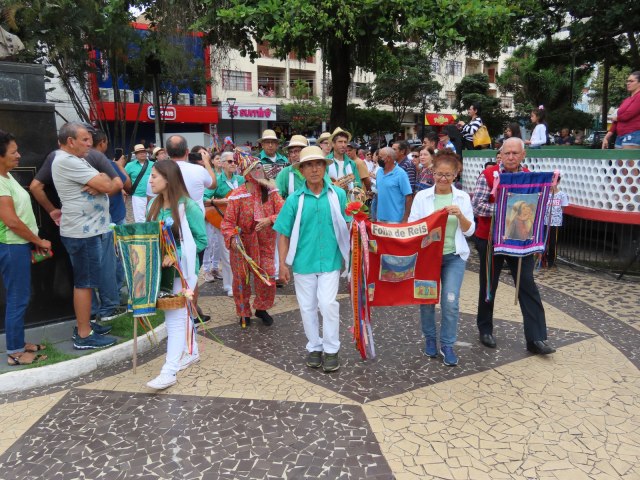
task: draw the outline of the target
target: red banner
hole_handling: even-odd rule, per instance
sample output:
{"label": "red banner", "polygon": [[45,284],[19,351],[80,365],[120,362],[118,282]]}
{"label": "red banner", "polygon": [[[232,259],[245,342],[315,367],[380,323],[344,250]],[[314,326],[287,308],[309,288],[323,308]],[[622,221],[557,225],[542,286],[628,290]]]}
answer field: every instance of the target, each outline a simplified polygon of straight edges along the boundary
{"label": "red banner", "polygon": [[456,115],[452,114],[430,113],[425,114],[424,124],[432,126],[439,126],[452,125],[456,123]]}
{"label": "red banner", "polygon": [[438,302],[440,291],[440,278],[444,237],[448,215],[446,211],[441,210],[425,218],[414,222],[403,224],[367,223],[369,266],[367,278],[367,295],[370,306],[388,306],[418,304],[434,304]]}

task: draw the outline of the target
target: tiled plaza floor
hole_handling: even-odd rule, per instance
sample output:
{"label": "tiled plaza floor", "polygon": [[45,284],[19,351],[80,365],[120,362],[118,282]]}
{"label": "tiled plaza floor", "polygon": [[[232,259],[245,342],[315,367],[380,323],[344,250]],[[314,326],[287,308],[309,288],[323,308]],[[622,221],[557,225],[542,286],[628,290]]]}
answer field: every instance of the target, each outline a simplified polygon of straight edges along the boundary
{"label": "tiled plaza floor", "polygon": [[478,343],[475,320],[478,279],[473,258],[464,279],[457,350],[461,365],[447,368],[440,360],[423,357],[417,307],[373,309],[377,359],[362,362],[349,340],[348,299],[342,294],[342,369],[329,375],[305,367],[304,336],[292,287],[278,290],[274,325],[269,328],[256,321],[244,332],[237,326],[232,299],[222,295],[219,282],[202,286],[201,307],[215,317],[208,325],[224,344],[200,336],[201,361],[178,375],[178,384],[157,394],[144,385],[161,369],[165,344],[142,356],[135,376],[128,363],[45,388],[0,397],[0,479],[17,479],[144,479],[342,478],[365,479],[640,479],[640,300],[637,283],[619,282],[565,268],[536,274],[547,314],[550,343],[559,350],[549,357],[531,356],[524,348],[521,316],[510,278],[504,277],[496,299],[496,350],[487,349]]}

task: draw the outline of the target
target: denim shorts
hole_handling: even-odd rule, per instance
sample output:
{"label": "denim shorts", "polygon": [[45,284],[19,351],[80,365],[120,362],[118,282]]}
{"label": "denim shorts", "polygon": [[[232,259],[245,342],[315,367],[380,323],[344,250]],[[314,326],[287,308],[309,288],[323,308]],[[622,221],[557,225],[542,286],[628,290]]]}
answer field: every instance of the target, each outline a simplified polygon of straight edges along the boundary
{"label": "denim shorts", "polygon": [[615,144],[615,148],[622,148],[627,146],[640,147],[640,129],[623,135],[619,135],[616,140]]}
{"label": "denim shorts", "polygon": [[100,277],[102,258],[102,235],[97,235],[86,238],[73,238],[61,236],[61,240],[69,256],[73,268],[74,288],[99,288],[100,284]]}

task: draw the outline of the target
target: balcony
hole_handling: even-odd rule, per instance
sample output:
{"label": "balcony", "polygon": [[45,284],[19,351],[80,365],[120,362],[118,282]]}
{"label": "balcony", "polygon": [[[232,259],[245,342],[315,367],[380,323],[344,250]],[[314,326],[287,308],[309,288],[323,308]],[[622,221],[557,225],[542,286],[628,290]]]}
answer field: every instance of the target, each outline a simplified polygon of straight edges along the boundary
{"label": "balcony", "polygon": [[284,68],[258,66],[258,96],[261,97],[286,98],[287,94],[286,69]]}

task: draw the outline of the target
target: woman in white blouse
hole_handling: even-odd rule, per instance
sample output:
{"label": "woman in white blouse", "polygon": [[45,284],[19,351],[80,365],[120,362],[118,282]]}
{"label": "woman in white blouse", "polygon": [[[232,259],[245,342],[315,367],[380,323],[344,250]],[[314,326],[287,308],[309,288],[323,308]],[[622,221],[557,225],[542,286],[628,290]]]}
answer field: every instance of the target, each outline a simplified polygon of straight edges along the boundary
{"label": "woman in white blouse", "polygon": [[[471,236],[475,230],[472,206],[469,195],[453,185],[459,170],[458,156],[449,149],[444,149],[433,156],[433,176],[436,183],[433,187],[420,191],[416,195],[412,205],[409,222],[425,218],[437,210],[444,209],[449,213],[443,243],[443,253],[441,271],[440,303],[442,315],[440,334],[440,347],[439,351],[445,365],[453,366],[458,364],[458,358],[453,349],[457,336],[457,329],[459,314],[459,295],[466,264],[470,251],[465,237]],[[438,351],[436,338],[435,305],[431,304],[427,305],[423,304],[420,308],[421,326],[426,340],[424,354],[430,357],[438,357]]]}

